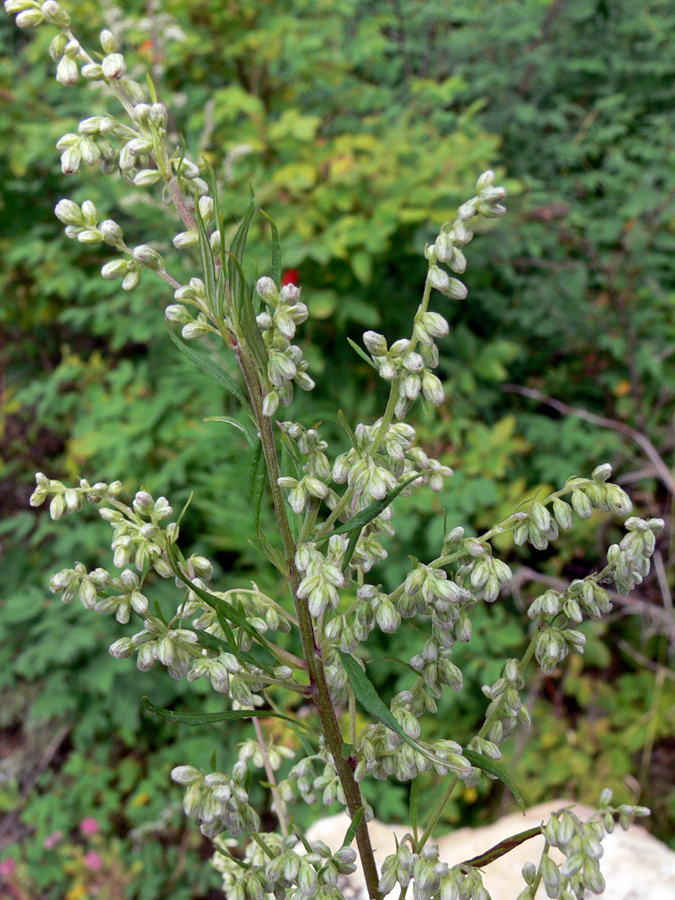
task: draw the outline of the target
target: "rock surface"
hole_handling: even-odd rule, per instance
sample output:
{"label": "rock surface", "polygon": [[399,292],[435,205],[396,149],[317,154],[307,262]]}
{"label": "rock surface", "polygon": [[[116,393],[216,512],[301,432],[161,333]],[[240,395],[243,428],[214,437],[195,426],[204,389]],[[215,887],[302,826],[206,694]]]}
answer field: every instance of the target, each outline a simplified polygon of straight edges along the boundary
{"label": "rock surface", "polygon": [[[615,831],[603,840],[604,853],[600,863],[607,887],[600,897],[610,900],[675,900],[675,852],[649,834],[643,826],[633,825],[626,833],[617,825]],[[491,825],[476,829],[462,828],[439,839],[440,859],[452,866],[476,856],[508,837],[546,821],[552,812],[573,805],[573,801],[559,800],[532,807],[525,816],[519,813],[506,816]],[[484,883],[493,900],[515,900],[525,885],[520,871],[526,861],[538,862],[543,845],[543,837],[537,837],[522,844],[484,869]],[[349,826],[349,817],[344,813],[317,821],[306,834],[310,840],[322,840],[334,851],[338,850]],[[395,849],[397,840],[401,840],[409,829],[402,826],[387,826],[373,820],[370,824],[371,838],[378,867]],[[345,899],[368,900],[362,873],[359,869],[340,884]],[[587,819],[595,810],[576,803],[573,811],[583,820]],[[542,884],[536,898],[547,897]],[[397,887],[388,897],[397,899],[400,891]],[[412,898],[412,889],[406,895]]]}

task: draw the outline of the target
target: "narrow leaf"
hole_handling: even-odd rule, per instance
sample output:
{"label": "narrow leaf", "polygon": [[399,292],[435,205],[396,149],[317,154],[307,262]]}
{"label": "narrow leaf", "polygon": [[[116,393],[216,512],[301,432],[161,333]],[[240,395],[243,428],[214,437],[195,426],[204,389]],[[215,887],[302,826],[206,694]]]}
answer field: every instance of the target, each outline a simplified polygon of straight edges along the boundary
{"label": "narrow leaf", "polygon": [[424,750],[414,740],[407,735],[389,709],[379,696],[374,686],[357,661],[351,656],[338,649],[338,653],[343,664],[355,695],[364,709],[374,718],[389,728],[397,734],[407,743],[417,751]]}
{"label": "narrow leaf", "polygon": [[353,447],[357,448],[358,442],[355,433],[347,421],[341,408],[338,411],[338,419],[340,423],[345,430]]}
{"label": "narrow leaf", "polygon": [[356,545],[360,536],[362,529],[359,529],[352,532],[349,539],[348,545],[346,549],[341,570],[343,574],[346,572],[356,547]]}
{"label": "narrow leaf", "polygon": [[147,696],[143,696],[143,703],[146,709],[154,715],[174,723],[192,726],[222,722],[238,721],[254,717],[269,718],[274,717],[289,721],[301,727],[307,727],[300,721],[275,711],[254,709],[250,710],[231,710],[209,714],[188,714],[176,713],[164,708],[154,705]]}
{"label": "narrow leaf", "polygon": [[465,757],[473,766],[482,770],[494,776],[504,783],[513,795],[524,815],[525,813],[525,806],[524,801],[520,792],[512,778],[506,769],[501,765],[484,755],[476,752],[464,749],[462,753]]}
{"label": "narrow leaf", "polygon": [[248,442],[251,446],[255,446],[256,441],[256,437],[251,428],[243,426],[241,423],[230,417],[226,416],[211,416],[203,418],[205,422],[221,422],[229,424],[238,429],[244,434]]}
{"label": "narrow leaf", "polygon": [[282,261],[280,240],[278,230],[275,223],[271,217],[261,209],[260,211],[270,223],[272,234],[272,252],[271,275],[278,289],[281,287]]}
{"label": "narrow leaf", "polygon": [[192,362],[224,387],[237,398],[247,411],[252,415],[249,403],[240,387],[226,371],[205,352],[192,346],[180,336],[169,329],[169,334],[172,340],[183,354]]}
{"label": "narrow leaf", "polygon": [[352,339],[348,337],[347,340],[350,345],[359,356],[370,366],[379,372],[378,368],[371,358],[367,355],[365,351],[355,343]]}
{"label": "narrow leaf", "polygon": [[538,836],[542,834],[542,826],[536,826],[525,831],[519,833],[503,840],[494,846],[489,850],[458,865],[462,866],[470,866],[476,868],[481,868],[501,857],[526,841]]}
{"label": "narrow leaf", "polygon": [[262,443],[259,439],[256,445],[255,444],[249,471],[249,490],[253,510],[256,533],[260,532],[260,513],[267,473],[266,461],[264,456]]}
{"label": "narrow leaf", "polygon": [[345,835],[342,845],[342,847],[349,847],[354,839],[355,836],[362,819],[365,812],[364,807],[360,807],[353,818],[351,823]]}
{"label": "narrow leaf", "polygon": [[418,840],[418,822],[419,800],[419,777],[417,776],[411,780],[410,797],[410,807],[411,823],[415,844]]}

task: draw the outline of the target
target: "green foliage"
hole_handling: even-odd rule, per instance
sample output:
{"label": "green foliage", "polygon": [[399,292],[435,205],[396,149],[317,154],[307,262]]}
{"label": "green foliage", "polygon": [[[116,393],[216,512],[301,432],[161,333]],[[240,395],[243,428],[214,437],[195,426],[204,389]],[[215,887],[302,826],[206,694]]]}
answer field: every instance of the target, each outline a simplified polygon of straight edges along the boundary
{"label": "green foliage", "polygon": [[[417,494],[401,500],[387,578],[400,578],[410,553],[422,559],[442,541],[444,512],[448,528],[467,523],[477,532],[569,474],[612,456],[624,474],[641,473],[639,497],[649,515],[662,513],[669,499],[633,441],[577,418],[561,417],[499,387],[509,379],[640,430],[667,456],[675,390],[673,340],[675,175],[670,94],[675,19],[669,3],[514,0],[500,3],[383,2],[164,3],[184,32],[182,41],[139,24],[146,4],[124,0],[126,40],[140,48],[194,158],[203,153],[227,185],[227,244],[246,209],[249,182],[280,231],[285,266],[296,268],[309,300],[313,371],[340,371],[340,379],[326,378],[318,404],[327,437],[339,434],[335,401],[364,419],[378,407],[381,386],[343,339],[372,327],[397,336],[419,292],[418,253],[482,166],[502,165],[517,209],[509,228],[480,238],[470,301],[454,308],[440,369],[447,385],[448,408],[441,421],[420,425],[420,437],[457,471],[440,496]],[[64,239],[50,209],[64,195],[93,200],[104,214],[117,212],[126,191],[85,172],[73,187],[60,172],[53,143],[83,116],[80,90],[65,91],[43,72],[48,37],[40,28],[30,42],[3,17],[0,21],[0,170],[0,324],[0,464],[3,561],[0,654],[4,690],[39,684],[27,719],[73,720],[74,769],[41,784],[25,815],[43,838],[51,828],[75,832],[77,811],[63,800],[75,777],[83,786],[80,806],[119,812],[129,793],[115,778],[131,764],[90,748],[112,730],[127,748],[143,734],[152,761],[159,753],[143,719],[132,667],[96,653],[119,633],[109,622],[47,600],[46,574],[75,558],[93,565],[107,527],[96,519],[60,530],[25,510],[35,468],[55,477],[120,477],[182,503],[195,491],[183,534],[210,536],[193,547],[214,556],[225,588],[242,574],[269,589],[247,537],[256,531],[248,493],[248,446],[242,433],[205,417],[238,415],[229,396],[179,355],[155,324],[171,293],[147,277],[133,294],[99,278],[105,253]],[[542,740],[529,743],[514,774],[531,802],[554,790],[595,800],[595,786],[613,776],[616,795],[629,800],[623,776],[647,776],[641,762],[673,736],[667,689],[648,709],[653,683],[618,652],[618,641],[639,642],[621,622],[605,635],[620,676],[610,681],[594,670],[551,679],[534,706]],[[514,605],[487,611],[460,663],[471,686],[469,706],[443,710],[447,722],[480,722],[486,660],[500,650],[515,653],[527,640]],[[595,557],[594,526],[575,528],[543,562],[550,576],[589,569],[583,559]],[[168,246],[171,232],[162,210],[135,197],[130,210],[131,236]],[[176,856],[168,846],[144,845],[143,897],[165,889],[147,878]],[[141,691],[176,709],[185,692],[150,673]],[[261,271],[269,260],[269,226],[257,216],[248,243]],[[400,670],[379,662],[373,676],[378,689],[406,681]],[[77,9],[93,35],[102,24],[101,4],[84,0]],[[392,818],[404,815],[404,800],[377,787],[370,800],[389,803]],[[139,826],[161,813],[142,804],[123,814]],[[147,776],[150,797],[164,785],[168,763]],[[101,797],[89,790],[107,765],[113,774]],[[43,869],[41,887],[65,885],[55,867]],[[108,109],[103,94],[88,92],[91,113]],[[32,873],[39,867],[40,839],[27,852]],[[395,641],[374,649],[372,655],[395,655]],[[663,835],[672,827],[672,807],[658,824]],[[482,785],[479,807],[498,802]],[[658,660],[662,651],[652,642],[641,651]],[[569,748],[570,723],[578,732],[579,748]],[[647,600],[662,602],[653,584],[647,584]],[[449,819],[460,820],[460,806],[448,806]],[[466,795],[461,815],[479,798]],[[498,549],[512,549],[507,534]]]}

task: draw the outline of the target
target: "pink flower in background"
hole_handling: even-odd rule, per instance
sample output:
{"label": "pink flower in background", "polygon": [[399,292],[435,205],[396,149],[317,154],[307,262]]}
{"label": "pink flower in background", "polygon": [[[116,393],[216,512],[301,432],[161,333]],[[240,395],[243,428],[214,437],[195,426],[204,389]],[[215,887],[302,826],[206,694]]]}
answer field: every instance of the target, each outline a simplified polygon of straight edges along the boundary
{"label": "pink flower in background", "polygon": [[0,862],[0,876],[4,876],[8,877],[12,876],[16,872],[17,864],[15,859],[10,857]]}
{"label": "pink flower in background", "polygon": [[87,853],[84,857],[84,863],[87,869],[91,871],[100,871],[103,867],[103,860],[99,854],[93,851]]}
{"label": "pink flower in background", "polygon": [[60,831],[56,831],[44,838],[43,844],[44,848],[49,850],[53,849],[61,840],[63,837],[63,833]]}
{"label": "pink flower in background", "polygon": [[92,817],[85,817],[80,824],[80,831],[83,836],[89,837],[97,834],[100,830],[100,826],[97,820]]}

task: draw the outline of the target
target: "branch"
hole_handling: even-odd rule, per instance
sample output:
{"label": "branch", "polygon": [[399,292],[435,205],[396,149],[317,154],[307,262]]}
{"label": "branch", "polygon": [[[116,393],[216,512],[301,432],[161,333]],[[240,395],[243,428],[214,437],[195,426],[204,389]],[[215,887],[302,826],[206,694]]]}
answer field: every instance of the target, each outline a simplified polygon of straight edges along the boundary
{"label": "branch", "polygon": [[616,431],[638,444],[652,463],[659,479],[671,495],[675,495],[675,480],[670,470],[665,462],[649,439],[639,431],[619,421],[594,414],[578,407],[572,407],[559,400],[549,397],[539,390],[515,384],[504,384],[501,390],[517,393],[543,403],[566,415],[576,416],[601,427]]}

